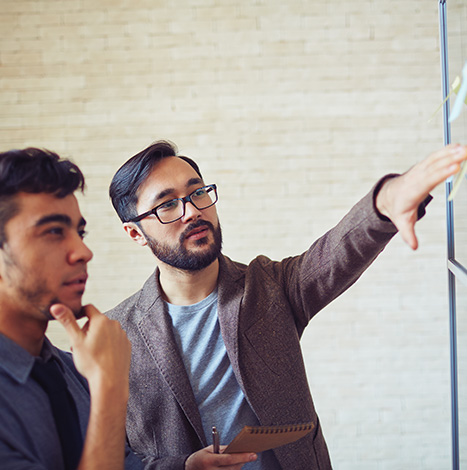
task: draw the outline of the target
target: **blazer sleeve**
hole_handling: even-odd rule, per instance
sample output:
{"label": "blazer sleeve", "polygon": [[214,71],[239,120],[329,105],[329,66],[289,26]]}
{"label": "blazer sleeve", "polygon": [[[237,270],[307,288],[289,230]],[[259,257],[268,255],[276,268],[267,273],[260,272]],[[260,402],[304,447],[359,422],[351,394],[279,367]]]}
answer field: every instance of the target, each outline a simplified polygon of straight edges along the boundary
{"label": "blazer sleeve", "polygon": [[312,317],[351,286],[373,262],[397,232],[396,228],[390,220],[379,215],[374,207],[374,197],[381,184],[381,180],[370,192],[357,203],[337,225],[313,243],[309,249],[301,255],[275,262],[261,256],[257,260],[262,270],[280,284],[280,288],[285,294],[293,312],[299,333],[301,333]]}

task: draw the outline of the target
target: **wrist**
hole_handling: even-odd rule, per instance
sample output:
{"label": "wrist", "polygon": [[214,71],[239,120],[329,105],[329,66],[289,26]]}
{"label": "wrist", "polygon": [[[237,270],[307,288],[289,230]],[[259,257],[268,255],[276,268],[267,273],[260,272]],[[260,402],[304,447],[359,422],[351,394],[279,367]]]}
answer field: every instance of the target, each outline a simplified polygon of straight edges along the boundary
{"label": "wrist", "polygon": [[397,174],[389,174],[380,179],[380,180],[376,185],[373,194],[373,206],[376,213],[381,220],[386,221],[390,221],[389,212],[387,208],[387,202],[389,199],[388,193],[388,189],[391,183],[391,180],[401,175]]}
{"label": "wrist", "polygon": [[99,377],[92,380],[88,380],[90,394],[94,402],[102,402],[104,406],[121,406],[126,408],[129,396],[129,387],[128,380],[114,381],[116,380],[110,380],[106,377]]}

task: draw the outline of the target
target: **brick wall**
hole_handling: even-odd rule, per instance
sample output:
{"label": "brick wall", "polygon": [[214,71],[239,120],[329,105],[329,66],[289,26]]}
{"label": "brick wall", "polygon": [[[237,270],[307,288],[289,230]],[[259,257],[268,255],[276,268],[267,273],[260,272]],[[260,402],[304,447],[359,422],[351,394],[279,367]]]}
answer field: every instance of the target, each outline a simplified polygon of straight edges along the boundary
{"label": "brick wall", "polygon": [[[127,239],[108,200],[107,189],[112,175],[125,160],[156,139],[170,139],[199,162],[207,183],[217,182],[220,194],[219,213],[225,234],[225,254],[245,263],[260,252],[277,259],[300,252],[331,226],[387,171],[403,171],[442,145],[441,115],[428,121],[441,100],[437,2],[422,0],[305,1],[251,0],[120,0],[79,1],[37,0],[2,0],[0,19],[0,149],[30,146],[47,147],[77,162],[87,175],[87,194],[79,200],[89,226],[88,243],[95,253],[85,300],[107,310],[140,287],[155,265],[149,253]],[[414,253],[397,237],[356,285],[313,320],[302,341],[310,382],[335,469],[433,469],[450,468],[450,438],[448,324],[445,255],[444,188],[438,188],[426,218],[417,225],[421,248]],[[52,324],[50,337],[65,348],[67,344],[61,330]]]}

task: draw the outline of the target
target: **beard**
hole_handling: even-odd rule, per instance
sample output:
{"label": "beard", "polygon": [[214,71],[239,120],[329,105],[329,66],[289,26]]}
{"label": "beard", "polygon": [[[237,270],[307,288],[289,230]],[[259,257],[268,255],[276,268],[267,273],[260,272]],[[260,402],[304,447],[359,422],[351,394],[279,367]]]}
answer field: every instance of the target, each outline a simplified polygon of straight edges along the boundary
{"label": "beard", "polygon": [[50,312],[50,308],[54,305],[57,304],[61,304],[65,305],[72,310],[74,316],[77,320],[83,318],[85,315],[84,308],[82,305],[79,309],[73,308],[73,309],[67,305],[63,302],[62,302],[57,298],[55,298],[51,300],[47,306],[38,306],[38,308],[41,312],[46,318],[47,320],[52,321],[56,320],[52,315]]}
{"label": "beard", "polygon": [[39,276],[35,277],[22,266],[8,248],[3,248],[2,253],[4,262],[8,269],[5,275],[5,280],[9,286],[16,286],[17,298],[20,299],[25,309],[38,311],[44,316],[47,321],[56,319],[50,314],[50,307],[55,304],[60,303],[68,306],[73,312],[76,320],[84,316],[84,311],[82,305],[78,308],[72,308],[60,300],[48,287],[46,281]]}
{"label": "beard", "polygon": [[73,308],[73,309],[57,298],[54,298],[48,305],[44,307],[39,307],[39,309],[44,316],[45,316],[47,320],[52,321],[57,320],[52,315],[50,312],[50,308],[54,305],[57,304],[61,304],[66,306],[71,309],[74,316],[77,320],[78,320],[84,317],[85,315],[84,307],[82,306],[77,309],[78,308]]}
{"label": "beard", "polygon": [[[178,244],[174,247],[159,242],[147,234],[143,231],[145,237],[149,247],[157,259],[177,269],[192,272],[201,270],[205,268],[215,261],[220,255],[222,247],[222,234],[220,224],[215,228],[209,221],[199,220],[189,225],[179,238]],[[207,226],[213,235],[214,241],[208,249],[201,252],[191,252],[184,247],[183,243],[188,233],[199,226]],[[209,244],[208,236],[195,241],[196,246],[204,246]]]}

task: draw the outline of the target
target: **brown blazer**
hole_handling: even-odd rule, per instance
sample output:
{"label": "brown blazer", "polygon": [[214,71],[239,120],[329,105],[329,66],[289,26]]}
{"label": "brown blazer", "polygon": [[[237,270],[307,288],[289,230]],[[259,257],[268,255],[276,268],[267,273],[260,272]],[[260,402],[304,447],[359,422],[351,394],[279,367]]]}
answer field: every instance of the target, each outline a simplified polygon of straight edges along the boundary
{"label": "brown blazer", "polygon": [[[340,223],[319,239],[302,255],[275,262],[261,255],[246,266],[221,255],[218,285],[218,312],[221,331],[235,375],[251,406],[263,425],[299,423],[312,421],[317,425],[312,433],[295,443],[275,449],[275,455],[284,470],[326,470],[331,468],[330,459],[308,385],[299,341],[306,326],[314,315],[353,284],[383,249],[396,232],[393,224],[378,217],[374,209],[372,191],[353,207]],[[161,295],[157,270],[139,291],[106,314],[112,318],[119,320],[132,342],[132,360],[130,376],[130,396],[128,408],[127,434],[131,448],[142,457],[148,469],[184,469],[184,462],[190,454],[210,444],[203,431],[201,420],[192,389],[177,347]]]}

